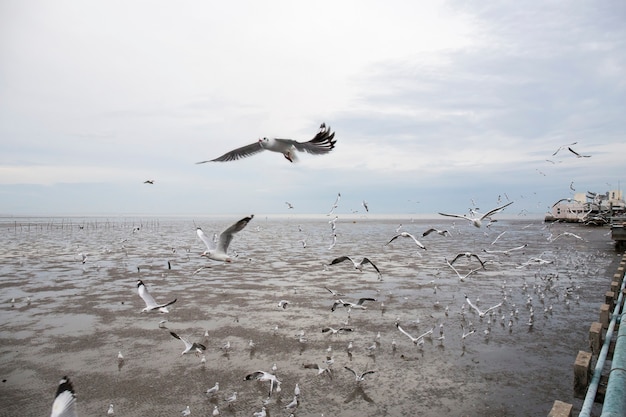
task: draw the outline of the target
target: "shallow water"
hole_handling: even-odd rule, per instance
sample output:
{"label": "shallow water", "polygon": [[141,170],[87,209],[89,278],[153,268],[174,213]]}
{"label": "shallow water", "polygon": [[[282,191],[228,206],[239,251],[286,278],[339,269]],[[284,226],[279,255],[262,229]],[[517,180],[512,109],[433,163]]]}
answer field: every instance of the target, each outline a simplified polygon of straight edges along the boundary
{"label": "shallow water", "polygon": [[[260,410],[268,392],[268,384],[243,380],[246,374],[276,364],[282,390],[272,395],[267,407],[270,416],[289,415],[284,406],[292,400],[295,382],[302,388],[297,416],[546,416],[556,399],[580,406],[582,401],[573,398],[573,362],[579,350],[587,350],[589,325],[596,319],[618,259],[606,229],[560,224],[549,226],[535,220],[503,220],[481,229],[443,219],[338,219],[336,245],[332,250],[329,218],[256,218],[234,238],[229,251],[237,256],[231,264],[214,263],[199,256],[204,249],[191,219],[9,219],[0,224],[0,372],[4,381],[0,386],[0,416],[49,414],[58,379],[67,374],[75,383],[79,415],[104,415],[110,403],[123,416],[178,415],[189,404],[193,415],[208,415],[217,404],[223,415],[246,416]],[[462,252],[476,252],[487,266],[462,282],[444,262]],[[136,291],[136,279],[142,279],[158,302],[178,298],[169,314],[139,313],[144,306]],[[194,355],[181,356],[183,344],[169,335],[169,329],[198,342],[209,331],[205,365]],[[335,299],[324,287],[343,292],[345,300],[374,297],[365,310],[330,309]],[[340,255],[370,258],[382,272],[382,281],[368,264],[361,273],[348,263],[324,266]],[[435,325],[434,337],[417,346],[395,328],[396,319],[408,333],[418,336]],[[206,231],[220,231],[238,219],[194,219]],[[480,318],[465,302],[464,293],[482,309],[503,302],[493,317]],[[409,239],[399,239],[384,247],[402,222],[401,230],[414,234],[428,249],[422,251]],[[302,366],[312,362],[324,367],[329,346],[332,350],[332,378]],[[358,385],[345,367],[376,371]],[[355,331],[330,336],[321,332],[323,326],[340,327],[346,323]],[[481,265],[463,257],[454,264],[462,274]],[[430,226],[449,229],[451,236],[421,235]],[[509,249],[528,243],[527,248],[506,255],[482,252]],[[228,408],[223,398],[234,390],[240,394],[236,404]],[[211,399],[203,393],[219,380],[221,392]],[[549,260],[550,264],[520,266],[533,257]],[[573,232],[585,240],[567,236],[547,241],[563,231]],[[227,355],[219,348],[229,340],[233,348]],[[294,334],[304,330],[307,341],[301,344]],[[276,307],[281,298],[290,301],[286,310]],[[476,330],[462,342],[463,328]],[[167,319],[167,330],[157,327],[161,319]],[[440,323],[446,339],[437,341]],[[351,355],[345,350],[350,340],[355,345]],[[529,327],[530,305],[534,311],[533,325]],[[117,359],[118,350],[126,357],[121,365]],[[251,338],[257,346],[252,352],[247,346]],[[78,253],[89,253],[85,265]],[[510,313],[519,310],[509,327]],[[366,348],[376,346],[373,354]]]}

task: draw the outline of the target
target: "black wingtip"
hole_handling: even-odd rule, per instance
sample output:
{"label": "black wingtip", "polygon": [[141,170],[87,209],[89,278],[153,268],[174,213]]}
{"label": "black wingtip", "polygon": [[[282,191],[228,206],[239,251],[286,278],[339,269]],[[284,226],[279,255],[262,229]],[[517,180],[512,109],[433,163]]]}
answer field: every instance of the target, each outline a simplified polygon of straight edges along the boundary
{"label": "black wingtip", "polygon": [[64,376],[60,381],[55,396],[57,396],[63,392],[68,391],[69,391],[73,394],[75,393],[74,390],[73,386],[69,378],[70,377]]}

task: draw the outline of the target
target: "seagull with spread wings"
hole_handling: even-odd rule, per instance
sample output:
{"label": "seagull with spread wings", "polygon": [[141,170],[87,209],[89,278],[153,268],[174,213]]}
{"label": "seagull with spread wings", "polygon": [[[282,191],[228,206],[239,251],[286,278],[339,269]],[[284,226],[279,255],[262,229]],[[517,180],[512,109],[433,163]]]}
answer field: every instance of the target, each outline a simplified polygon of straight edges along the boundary
{"label": "seagull with spread wings", "polygon": [[416,244],[416,245],[422,249],[426,250],[426,247],[420,242],[411,234],[407,232],[402,232],[392,237],[385,245],[385,246],[390,244],[391,243],[396,239],[400,237],[411,238]]}
{"label": "seagull with spread wings", "polygon": [[76,399],[74,389],[72,384],[68,377],[64,376],[60,381],[55,396],[50,417],[76,417]]}
{"label": "seagull with spread wings", "polygon": [[196,231],[198,236],[206,245],[207,249],[202,255],[212,260],[230,262],[233,260],[227,253],[228,248],[233,238],[234,234],[244,229],[251,220],[253,219],[254,215],[250,215],[249,217],[245,217],[229,227],[222,232],[216,242],[207,236],[199,226]]}
{"label": "seagull with spread wings", "polygon": [[468,297],[469,296],[465,295],[465,299],[469,306],[477,312],[480,318],[482,318],[491,311],[496,309],[502,306],[503,303],[501,302],[483,311],[479,309],[476,305],[474,305]]}
{"label": "seagull with spread wings", "polygon": [[169,313],[168,306],[175,303],[178,299],[175,299],[167,303],[162,304],[158,304],[148,291],[145,285],[142,280],[137,280],[137,287],[138,295],[142,298],[146,305],[146,307],[140,312],[148,312],[158,310],[162,313]]}
{"label": "seagull with spread wings", "polygon": [[370,374],[374,374],[376,372],[372,370],[365,371],[361,373],[358,373],[354,370],[346,366],[344,366],[344,368],[352,373],[355,377],[355,381],[358,383],[362,381],[364,381],[365,376]]}
{"label": "seagull with spread wings", "polygon": [[372,261],[365,257],[358,263],[348,256],[342,256],[337,258],[333,259],[329,265],[337,264],[345,261],[349,261],[353,263],[354,268],[362,272],[363,268],[366,264],[370,264],[376,271],[378,275],[379,280],[382,280],[382,275],[380,271],[376,265]]}
{"label": "seagull with spread wings", "polygon": [[181,355],[185,355],[193,350],[195,354],[202,353],[202,351],[206,350],[206,346],[202,344],[194,342],[193,343],[182,337],[173,332],[170,331],[171,336],[183,342],[185,346],[185,350],[182,351]]}
{"label": "seagull with spread wings", "polygon": [[427,336],[432,335],[435,327],[434,325],[432,328],[421,335],[417,337],[415,337],[410,334],[403,329],[399,324],[400,323],[396,323],[396,326],[399,331],[411,339],[411,340],[415,345],[422,346],[424,342],[423,338],[424,339]]}
{"label": "seagull with spread wings", "polygon": [[265,150],[281,153],[285,158],[291,162],[297,162],[297,156],[296,151],[319,155],[328,153],[334,148],[336,141],[334,138],[335,133],[323,123],[322,123],[317,134],[310,141],[304,142],[299,142],[291,139],[269,138],[265,137],[254,143],[233,150],[215,159],[198,162],[197,164],[209,162],[223,162],[236,160],[250,156]]}
{"label": "seagull with spread wings", "polygon": [[480,215],[480,217],[477,216],[477,213],[472,210],[472,217],[469,217],[466,215],[448,214],[439,212],[439,214],[443,216],[459,218],[464,219],[469,221],[476,227],[481,228],[483,220],[488,219],[493,215],[501,211],[505,208],[514,202],[510,202],[502,206],[497,207],[484,214]]}
{"label": "seagull with spread wings", "polygon": [[244,380],[248,380],[269,381],[270,383],[270,388],[268,397],[270,397],[274,388],[274,384],[275,386],[280,387],[281,382],[275,375],[268,372],[262,371],[260,370],[249,374],[244,377]]}

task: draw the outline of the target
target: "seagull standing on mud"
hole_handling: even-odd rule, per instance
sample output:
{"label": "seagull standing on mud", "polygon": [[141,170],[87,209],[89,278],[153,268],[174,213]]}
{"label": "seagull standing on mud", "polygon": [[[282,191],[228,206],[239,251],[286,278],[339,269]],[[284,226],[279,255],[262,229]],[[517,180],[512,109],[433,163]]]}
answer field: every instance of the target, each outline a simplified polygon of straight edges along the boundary
{"label": "seagull standing on mud", "polygon": [[501,211],[505,208],[514,202],[510,202],[502,206],[495,208],[484,214],[479,217],[475,216],[478,214],[472,210],[472,216],[474,217],[469,217],[466,215],[448,214],[439,212],[439,214],[443,216],[459,218],[467,220],[471,222],[475,227],[480,228],[482,225],[482,221],[489,218],[493,215]]}
{"label": "seagull standing on mud", "polygon": [[169,311],[166,307],[177,302],[177,298],[167,303],[162,304],[158,304],[150,294],[142,280],[138,280],[137,285],[138,295],[142,298],[146,305],[142,312],[148,312],[158,310],[162,313],[168,313]]}
{"label": "seagull standing on mud", "polygon": [[234,234],[244,229],[251,220],[253,219],[254,215],[251,215],[240,220],[223,231],[219,236],[219,237],[216,243],[206,235],[200,227],[197,227],[197,236],[205,243],[207,250],[200,255],[213,260],[228,262],[232,262],[232,258],[227,253],[228,248],[233,238]]}
{"label": "seagull standing on mud", "polygon": [[269,138],[265,137],[254,143],[233,150],[215,159],[198,162],[196,164],[201,164],[209,162],[223,162],[236,160],[250,156],[265,150],[281,153],[285,158],[291,162],[298,162],[296,151],[319,155],[328,153],[334,148],[336,141],[334,138],[335,133],[323,123],[322,123],[317,134],[310,141],[304,142],[299,142],[291,139]]}

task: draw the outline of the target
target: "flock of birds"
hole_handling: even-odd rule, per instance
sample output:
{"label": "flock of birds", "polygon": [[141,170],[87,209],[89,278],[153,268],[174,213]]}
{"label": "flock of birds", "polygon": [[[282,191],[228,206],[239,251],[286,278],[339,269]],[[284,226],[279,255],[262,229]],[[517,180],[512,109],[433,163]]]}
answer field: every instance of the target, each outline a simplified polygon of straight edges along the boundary
{"label": "flock of birds", "polygon": [[[553,313],[553,301],[563,301],[567,305],[576,297],[578,288],[574,284],[563,287],[559,282],[558,273],[543,272],[541,267],[555,263],[556,259],[544,259],[542,254],[513,265],[517,269],[539,266],[534,273],[535,281],[529,286],[525,279],[520,288],[501,280],[500,297],[485,308],[478,297],[471,299],[465,292],[460,306],[449,301],[445,306],[437,300],[433,306],[433,313],[425,317],[429,323],[426,330],[419,331],[420,319],[410,321],[398,315],[393,322],[397,338],[406,340],[423,354],[427,341],[442,348],[456,338],[464,353],[466,340],[479,334],[488,339],[496,326],[513,332],[521,316],[525,316],[525,325],[531,331],[536,319],[534,310],[541,308],[546,318]],[[429,256],[429,245],[424,243],[428,239],[453,239],[461,233],[455,221],[449,229],[428,228],[419,235],[402,230],[402,225],[383,243],[377,253],[362,255],[353,254],[336,256],[324,263],[324,271],[336,270],[346,263],[359,272],[370,267],[376,274],[378,283],[385,281],[384,271],[373,260],[396,250],[409,247],[413,260]],[[440,260],[438,266],[431,271],[434,279],[455,277],[459,286],[480,274],[501,267],[500,257],[509,258],[524,254],[529,244],[521,243],[505,249],[485,248],[480,252],[462,251]],[[265,150],[281,153],[289,162],[297,162],[297,152],[320,154],[329,153],[335,145],[334,133],[323,123],[314,138],[307,142],[299,142],[289,139],[261,139],[257,142],[233,150],[217,158],[197,163],[232,161],[250,156]],[[333,315],[345,313],[339,325],[322,327],[321,333],[335,339],[360,332],[358,326],[351,325],[353,311],[365,311],[377,308],[384,314],[387,307],[383,301],[393,302],[393,293],[351,297],[327,287],[322,288],[333,297],[327,309]],[[228,264],[242,260],[228,251],[236,234],[245,229],[255,216],[251,215],[241,219],[217,234],[209,237],[200,226],[195,228],[197,237],[207,248],[200,256],[211,261]],[[268,394],[252,416],[264,417],[270,414],[272,394],[282,391],[282,384],[274,365],[273,369],[252,371],[243,377],[243,381],[257,381],[268,384]],[[76,417],[76,397],[73,386],[68,377],[63,377],[59,384],[52,408],[51,417]],[[483,213],[476,208],[469,209],[469,214],[452,214],[440,212],[441,216],[460,220],[479,229],[490,229],[497,220],[495,216],[514,203],[509,201]],[[140,312],[168,314],[178,298],[158,303],[140,278],[136,283],[137,294],[146,306]],[[206,343],[190,340],[170,330],[169,335],[184,345],[181,355],[199,356],[202,364],[206,364]],[[302,364],[302,369],[314,369],[320,377],[334,378],[335,355],[330,345],[322,362]],[[363,356],[375,364],[375,356],[383,343],[389,343],[393,352],[401,348],[394,335],[386,342],[378,331],[373,337],[372,343],[362,348]],[[373,378],[379,370],[373,369],[356,370],[345,364],[342,368],[351,375],[361,397],[370,402],[374,402],[363,390],[362,385],[366,378]],[[326,216],[335,216],[329,221],[331,242],[326,251],[333,251],[338,242],[337,223],[340,217],[334,213],[339,206],[341,196],[339,192]],[[301,386],[296,382],[291,402],[280,405],[286,414],[296,415],[302,399]],[[234,407],[239,397],[239,391],[232,391],[221,403],[221,407]],[[570,232],[564,232],[546,239],[551,243],[559,239],[584,239]],[[216,398],[221,388],[217,382],[206,390],[207,397]],[[356,348],[351,338],[344,348],[351,362]],[[293,302],[285,298],[276,303],[278,309],[286,311]],[[307,344],[308,338],[302,330],[296,337],[300,344]],[[438,281],[433,279],[425,286],[431,286],[435,295],[439,291]],[[213,417],[221,414],[220,405],[216,399],[212,412]],[[590,157],[574,152],[573,143],[565,147],[579,158]],[[524,297],[525,303],[518,305],[512,301],[515,295]],[[192,409],[188,405],[180,412],[184,416],[192,415]],[[227,353],[233,348],[228,341],[220,348]],[[194,276],[209,267],[208,263],[194,271]],[[115,415],[114,405],[110,404],[106,414]],[[507,231],[503,231],[490,245],[494,245]],[[303,250],[307,247],[306,239],[299,239]],[[257,347],[251,339],[247,348],[252,350]],[[87,254],[81,254],[81,263],[87,263]],[[363,199],[363,206],[368,213],[370,205]],[[159,327],[164,328],[167,320],[160,320]],[[120,350],[117,361],[125,360]],[[521,289],[521,294],[513,294],[516,287]],[[449,327],[458,328],[459,332],[450,332]],[[291,203],[285,202],[289,209],[295,208]],[[154,184],[154,180],[146,180],[145,184]]]}

